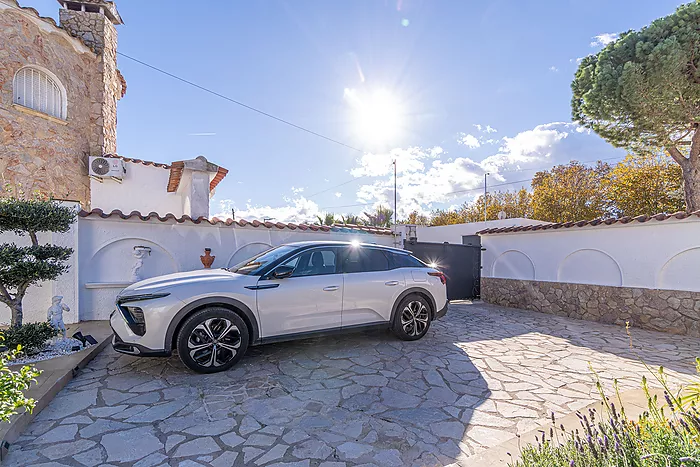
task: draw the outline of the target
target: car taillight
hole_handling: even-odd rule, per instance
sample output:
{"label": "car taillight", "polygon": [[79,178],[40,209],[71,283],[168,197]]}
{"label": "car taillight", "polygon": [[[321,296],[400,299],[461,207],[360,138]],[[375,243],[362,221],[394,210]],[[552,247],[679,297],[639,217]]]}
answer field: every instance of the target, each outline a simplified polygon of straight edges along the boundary
{"label": "car taillight", "polygon": [[441,272],[428,272],[428,275],[435,277],[439,277],[442,284],[445,285],[446,283],[446,276]]}

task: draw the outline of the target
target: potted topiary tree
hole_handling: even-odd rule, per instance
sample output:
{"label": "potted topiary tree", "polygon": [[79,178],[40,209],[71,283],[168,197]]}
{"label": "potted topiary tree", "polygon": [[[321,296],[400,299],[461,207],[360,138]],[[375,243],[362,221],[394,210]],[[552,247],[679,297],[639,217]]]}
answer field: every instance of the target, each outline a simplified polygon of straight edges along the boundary
{"label": "potted topiary tree", "polygon": [[69,207],[63,206],[54,200],[37,198],[31,199],[3,198],[0,202],[0,233],[12,232],[20,236],[28,235],[32,244],[28,246],[20,246],[14,243],[0,243],[0,302],[5,304],[12,310],[11,327],[16,328],[22,327],[23,315],[22,301],[29,286],[43,281],[54,280],[67,271],[69,267],[66,263],[73,252],[72,248],[64,247],[51,244],[40,244],[37,235],[42,232],[67,232],[75,220],[77,211]]}

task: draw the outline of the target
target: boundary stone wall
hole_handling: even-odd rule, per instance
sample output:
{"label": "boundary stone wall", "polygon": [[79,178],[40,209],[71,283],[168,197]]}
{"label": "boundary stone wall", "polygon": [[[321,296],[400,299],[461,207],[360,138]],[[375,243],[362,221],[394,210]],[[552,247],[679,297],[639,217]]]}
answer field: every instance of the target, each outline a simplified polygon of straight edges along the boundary
{"label": "boundary stone wall", "polygon": [[634,327],[696,337],[700,337],[700,292],[624,287],[543,281],[481,277],[481,297],[485,302],[513,308],[518,308],[574,318],[624,326],[627,321]]}

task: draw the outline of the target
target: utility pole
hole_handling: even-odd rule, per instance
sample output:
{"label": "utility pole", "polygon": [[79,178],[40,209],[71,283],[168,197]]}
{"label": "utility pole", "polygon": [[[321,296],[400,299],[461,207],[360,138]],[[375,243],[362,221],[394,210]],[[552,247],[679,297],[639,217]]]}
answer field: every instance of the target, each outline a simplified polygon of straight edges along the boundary
{"label": "utility pole", "polygon": [[488,221],[487,220],[487,176],[491,174],[487,172],[487,173],[484,174],[484,222]]}
{"label": "utility pole", "polygon": [[394,225],[397,225],[397,165],[396,160],[395,158],[393,162],[394,168]]}

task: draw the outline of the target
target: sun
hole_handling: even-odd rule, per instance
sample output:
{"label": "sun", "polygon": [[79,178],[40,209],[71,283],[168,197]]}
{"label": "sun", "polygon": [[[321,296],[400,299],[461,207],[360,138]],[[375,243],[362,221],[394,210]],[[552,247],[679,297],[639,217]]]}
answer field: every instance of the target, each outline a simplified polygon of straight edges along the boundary
{"label": "sun", "polygon": [[389,144],[393,142],[400,136],[403,125],[403,110],[400,100],[391,92],[385,89],[379,89],[372,91],[360,91],[345,89],[345,96],[353,110],[352,119],[358,136],[363,142],[374,145],[381,144]]}

